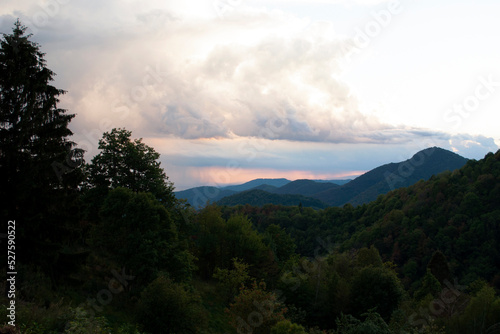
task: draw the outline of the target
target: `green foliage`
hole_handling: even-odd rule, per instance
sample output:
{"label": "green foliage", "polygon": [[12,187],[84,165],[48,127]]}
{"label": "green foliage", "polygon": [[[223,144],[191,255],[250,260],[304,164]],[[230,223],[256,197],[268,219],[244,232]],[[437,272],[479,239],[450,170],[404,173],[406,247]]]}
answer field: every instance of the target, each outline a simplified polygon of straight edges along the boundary
{"label": "green foliage", "polygon": [[420,289],[416,291],[414,295],[415,299],[420,300],[427,296],[428,295],[430,295],[434,297],[442,290],[441,285],[434,275],[432,273],[430,269],[428,268],[426,274],[422,280],[422,285]]}
{"label": "green foliage", "polygon": [[226,295],[226,299],[230,302],[237,294],[240,288],[244,283],[250,279],[248,272],[248,265],[242,262],[238,259],[234,257],[233,262],[234,269],[226,269],[216,268],[213,277],[219,280],[220,284],[222,288],[221,290],[222,294]]}
{"label": "green foliage", "polygon": [[136,192],[150,192],[160,201],[166,206],[171,206],[174,201],[173,188],[173,184],[168,179],[158,160],[160,156],[153,148],[144,144],[141,139],[131,139],[131,131],[116,128],[109,132],[105,132],[102,139],[99,142],[100,153],[93,158],[91,163],[87,167],[89,171],[88,176],[88,183],[90,188],[105,189],[113,189],[119,187],[124,187],[132,190]]}
{"label": "green foliage", "polygon": [[109,333],[111,329],[108,325],[107,320],[103,317],[93,317],[81,308],[73,309],[73,320],[69,321],[65,329],[64,334],[85,334],[89,333],[98,334],[105,334]]}
{"label": "green foliage", "polygon": [[[321,211],[311,212],[304,210],[300,212],[296,207],[268,206],[257,208],[248,206],[223,209],[230,214],[244,213],[262,231],[273,223],[285,229],[296,242],[298,253],[305,256],[313,256],[318,244],[315,240],[330,237],[332,243],[339,243],[341,250],[358,249],[374,245],[379,251],[383,261],[392,261],[398,268],[398,274],[403,275],[402,280],[408,287],[425,275],[428,262],[433,273],[440,282],[455,276],[465,283],[469,283],[480,277],[491,282],[500,270],[500,251],[494,245],[500,243],[500,231],[497,222],[500,217],[500,151],[495,154],[489,154],[481,161],[469,161],[462,169],[437,175],[426,181],[418,182],[412,186],[395,190],[368,204],[356,207],[328,208]],[[438,249],[443,256],[438,260]],[[500,283],[495,283],[499,289]]]}
{"label": "green foliage", "polygon": [[381,316],[377,313],[373,312],[371,309],[368,313],[361,315],[365,317],[365,319],[363,322],[350,315],[342,315],[337,321],[337,327],[336,334],[391,334],[389,327]]}
{"label": "green foliage", "polygon": [[193,258],[178,239],[178,234],[176,226],[173,222],[167,209],[150,193],[136,193],[131,190],[123,188],[116,188],[109,193],[101,209],[101,216],[102,222],[95,228],[94,237],[95,244],[104,250],[122,266],[128,268],[138,277],[138,281],[146,283],[153,279],[159,271],[164,270],[177,280],[185,280],[190,278]]}
{"label": "green foliage", "polygon": [[[41,306],[33,302],[22,301],[20,298],[16,298],[16,323],[22,331],[22,333],[31,333],[35,334],[48,333],[61,333],[64,329],[68,321],[72,319],[73,315],[71,311],[61,300],[51,303],[47,306]],[[5,323],[10,319],[7,316],[7,306],[9,302],[6,298],[4,302],[3,299],[0,306],[0,315]]]}
{"label": "green foliage", "polygon": [[265,235],[265,241],[270,247],[274,254],[275,260],[282,265],[295,253],[296,246],[293,239],[286,231],[286,230],[275,224],[271,224],[266,228]]}
{"label": "green foliage", "polygon": [[230,325],[239,333],[243,332],[258,334],[269,334],[272,327],[277,323],[284,320],[284,314],[286,310],[281,302],[278,301],[277,296],[273,293],[266,291],[266,285],[262,281],[259,285],[254,281],[251,287],[241,289],[239,294],[235,299],[234,303],[231,304],[227,311],[230,317]]}
{"label": "green foliage", "polygon": [[369,265],[376,267],[381,267],[383,263],[379,253],[377,249],[372,245],[369,249],[365,247],[360,249],[357,255],[357,262],[358,266],[362,267],[371,266]]}
{"label": "green foliage", "polygon": [[434,277],[442,284],[446,281],[445,280],[451,281],[451,274],[445,255],[440,251],[436,251],[432,256],[431,260],[429,261],[428,268],[431,272]]}
{"label": "green foliage", "polygon": [[389,320],[392,313],[399,305],[403,297],[404,291],[399,280],[394,272],[383,268],[370,266],[362,269],[359,273],[354,276],[351,287],[352,309],[354,315],[360,315],[369,310],[374,308],[384,319]]}
{"label": "green foliage", "polygon": [[457,315],[450,319],[449,322],[448,327],[458,334],[464,333],[469,333],[473,334],[480,333],[488,333],[488,330],[498,324],[500,312],[500,297],[496,296],[495,292],[493,288],[486,285],[472,297],[463,314]]}
{"label": "green foliage", "polygon": [[304,206],[319,209],[324,208],[328,205],[317,199],[295,194],[277,194],[258,189],[252,189],[224,197],[216,203],[223,206],[232,206],[244,204],[249,204],[255,206],[261,206],[272,203],[275,204],[291,206]]}
{"label": "green foliage", "polygon": [[306,332],[303,326],[293,323],[288,320],[284,320],[277,323],[272,327],[270,333],[273,334],[306,334]]}
{"label": "green foliage", "polygon": [[262,236],[254,229],[252,223],[243,215],[235,215],[226,220],[222,218],[220,208],[215,205],[209,205],[202,210],[196,217],[196,225],[194,230],[195,240],[196,255],[199,260],[199,266],[202,277],[207,278],[212,277],[216,267],[223,269],[227,269],[231,267],[233,259],[237,258],[250,265],[250,274],[257,277],[264,274],[273,272],[270,268],[277,271],[277,268],[273,268],[273,261],[270,249],[264,244]]}
{"label": "green foliage", "polygon": [[196,293],[189,290],[186,286],[172,281],[164,276],[160,276],[148,285],[141,294],[137,308],[137,320],[142,324],[145,331],[153,333],[197,333],[201,330],[206,327],[207,320],[203,309],[201,305],[201,299]]}

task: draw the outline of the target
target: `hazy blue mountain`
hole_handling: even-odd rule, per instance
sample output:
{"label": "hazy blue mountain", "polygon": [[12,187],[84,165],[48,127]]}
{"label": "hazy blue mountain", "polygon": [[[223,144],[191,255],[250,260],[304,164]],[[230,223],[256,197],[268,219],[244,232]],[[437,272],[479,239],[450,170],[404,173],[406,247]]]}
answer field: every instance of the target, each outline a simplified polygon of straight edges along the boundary
{"label": "hazy blue mountain", "polygon": [[351,179],[344,179],[340,180],[313,180],[313,181],[321,183],[332,183],[340,185],[343,185],[353,180]]}
{"label": "hazy blue mountain", "polygon": [[275,179],[261,179],[252,180],[243,184],[223,187],[203,186],[192,188],[181,191],[174,192],[177,199],[186,199],[190,205],[196,208],[200,208],[205,206],[207,202],[215,202],[227,196],[229,196],[239,192],[256,188],[271,192],[292,181],[283,178]]}
{"label": "hazy blue mountain", "polygon": [[[203,207],[208,201],[213,202],[228,203],[220,200],[226,197],[235,195],[243,191],[254,190],[261,191],[230,198],[231,203],[246,204],[244,200],[252,200],[247,204],[265,203],[282,204],[286,202],[299,204],[301,200],[270,195],[298,195],[315,198],[323,204],[313,202],[310,206],[320,207],[325,203],[332,206],[341,206],[347,203],[357,205],[373,201],[380,195],[401,187],[407,187],[421,180],[427,180],[433,175],[438,174],[446,170],[454,170],[463,166],[467,160],[459,155],[441,148],[433,147],[418,152],[411,158],[403,162],[386,164],[376,168],[352,180],[301,180],[291,181],[284,178],[276,179],[256,179],[240,185],[235,185],[218,188],[214,187],[199,187],[177,192],[176,197],[180,199],[184,198],[195,208]],[[259,195],[263,196],[262,200],[256,199]]]}
{"label": "hazy blue mountain", "polygon": [[240,185],[235,185],[223,187],[221,187],[221,189],[228,190],[230,190],[238,192],[252,189],[253,188],[263,185],[267,185],[277,187],[277,188],[282,186],[292,181],[289,180],[284,178],[275,179],[259,178],[260,179],[255,179]]}
{"label": "hazy blue mountain", "polygon": [[249,190],[263,190],[267,192],[274,193],[276,193],[277,190],[281,188],[265,184],[262,185],[258,186],[251,189]]}
{"label": "hazy blue mountain", "polygon": [[262,206],[266,204],[272,204],[289,206],[293,206],[302,204],[303,207],[311,207],[317,209],[325,208],[327,205],[319,200],[313,198],[295,194],[277,194],[271,193],[258,189],[253,189],[234,194],[221,199],[216,204],[231,206],[249,204],[253,206]]}
{"label": "hazy blue mountain", "polygon": [[305,179],[293,181],[271,192],[279,194],[298,194],[308,196],[324,191],[331,189],[338,188],[341,186],[335,183],[325,182],[323,183],[311,180]]}
{"label": "hazy blue mountain", "polygon": [[447,170],[451,171],[462,167],[468,160],[453,152],[437,147],[432,147],[418,152],[411,158],[403,162],[386,164],[376,168],[356,178],[350,182],[340,187],[331,189],[312,195],[311,196],[333,206],[341,206],[347,203],[357,205],[369,202],[375,200],[379,194],[384,194],[395,189],[409,186],[421,180],[427,180],[433,175],[440,173]]}
{"label": "hazy blue mountain", "polygon": [[202,186],[176,192],[175,193],[176,198],[181,199],[186,199],[189,204],[195,208],[200,208],[205,206],[209,202],[215,202],[227,196],[234,195],[236,191],[209,186]]}

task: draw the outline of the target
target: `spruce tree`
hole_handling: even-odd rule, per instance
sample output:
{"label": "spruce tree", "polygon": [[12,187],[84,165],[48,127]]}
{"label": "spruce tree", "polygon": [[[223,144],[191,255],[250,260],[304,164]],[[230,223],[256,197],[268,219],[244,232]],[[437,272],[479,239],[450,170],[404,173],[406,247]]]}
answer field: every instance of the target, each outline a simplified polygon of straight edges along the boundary
{"label": "spruce tree", "polygon": [[73,135],[68,126],[74,115],[58,107],[59,97],[66,92],[51,85],[55,73],[48,69],[40,45],[30,40],[32,36],[26,33],[27,28],[16,20],[11,34],[4,34],[0,41],[0,168],[1,182],[0,187],[3,219],[16,220],[18,242],[24,243],[18,247],[21,252],[31,252],[24,254],[26,260],[36,258],[38,253],[47,249],[57,250],[65,233],[60,229],[67,224],[70,196],[74,194],[81,175],[80,168],[83,152],[74,148],[75,144],[67,138]]}

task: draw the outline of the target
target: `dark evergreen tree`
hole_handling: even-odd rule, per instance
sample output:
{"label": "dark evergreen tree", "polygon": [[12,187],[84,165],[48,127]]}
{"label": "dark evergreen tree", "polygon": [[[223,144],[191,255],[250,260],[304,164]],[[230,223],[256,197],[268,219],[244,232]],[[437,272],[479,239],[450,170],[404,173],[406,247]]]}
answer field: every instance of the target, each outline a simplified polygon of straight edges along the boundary
{"label": "dark evergreen tree", "polygon": [[[2,215],[11,220],[16,220],[18,242],[26,243],[18,247],[19,251],[40,255],[47,254],[47,259],[51,258],[49,250],[56,250],[68,235],[60,230],[69,226],[69,211],[74,211],[74,197],[81,173],[79,167],[82,162],[83,151],[74,149],[75,144],[68,139],[73,133],[67,127],[74,115],[58,107],[59,96],[66,93],[50,84],[56,74],[46,67],[46,62],[38,44],[30,40],[31,36],[26,34],[27,28],[18,21],[14,25],[12,34],[4,34],[0,42],[0,162]],[[23,260],[34,259],[28,254],[23,254]]]}

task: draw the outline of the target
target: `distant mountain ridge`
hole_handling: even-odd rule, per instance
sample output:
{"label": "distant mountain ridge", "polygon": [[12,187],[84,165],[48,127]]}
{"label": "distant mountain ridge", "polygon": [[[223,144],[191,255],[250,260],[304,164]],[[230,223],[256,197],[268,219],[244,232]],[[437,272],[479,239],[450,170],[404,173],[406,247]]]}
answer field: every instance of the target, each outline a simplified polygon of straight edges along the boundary
{"label": "distant mountain ridge", "polygon": [[251,189],[228,196],[223,198],[216,203],[220,205],[233,206],[243,204],[249,204],[253,206],[261,206],[272,203],[276,205],[293,206],[301,205],[305,207],[311,207],[315,209],[322,209],[329,206],[317,199],[296,194],[277,194],[258,189]]}
{"label": "distant mountain ridge", "polygon": [[[278,195],[287,195],[294,194],[305,195],[312,192],[302,187],[298,193],[291,190],[298,186],[304,185],[304,181],[307,181],[319,190],[326,190],[332,187],[338,187],[337,181],[340,184],[346,184],[352,180],[321,180],[315,181],[311,180],[301,180],[291,181],[285,178],[271,179],[260,178],[238,185],[234,185],[222,187],[204,186],[197,187],[175,192],[175,196],[179,199],[185,199],[189,204],[195,208],[200,208],[205,206],[209,202],[217,202],[225,197],[233,195],[243,191],[252,190],[261,190]],[[276,201],[278,197],[275,196],[273,197]],[[318,202],[315,198],[313,202]],[[316,193],[316,190],[311,193]]]}
{"label": "distant mountain ridge", "polygon": [[227,205],[248,204],[260,206],[268,203],[286,205],[300,205],[321,208],[328,206],[341,206],[346,204],[359,205],[373,201],[380,195],[399,188],[409,186],[421,180],[428,180],[431,176],[448,170],[452,171],[465,165],[467,159],[453,152],[437,147],[433,147],[419,151],[409,159],[398,163],[390,163],[377,167],[350,181],[342,180],[309,180],[305,179],[292,181],[283,178],[277,179],[256,179],[243,184],[223,187],[197,187],[174,193],[178,199],[184,198],[195,208],[204,207],[207,202],[216,202],[221,205]]}
{"label": "distant mountain ridge", "polygon": [[329,189],[311,196],[333,206],[341,206],[348,203],[355,205],[363,204],[375,200],[380,195],[395,189],[409,186],[421,180],[428,180],[431,176],[448,170],[452,171],[462,167],[467,161],[467,159],[453,152],[437,147],[433,147],[419,151],[409,159],[398,163],[389,163],[376,168],[360,176],[339,188]]}
{"label": "distant mountain ridge", "polygon": [[222,187],[219,189],[225,190],[229,190],[238,192],[252,189],[259,186],[265,185],[269,186],[273,186],[277,188],[281,187],[291,182],[291,181],[285,178],[274,179],[264,178],[258,178],[260,179],[255,179],[240,185],[235,185]]}

